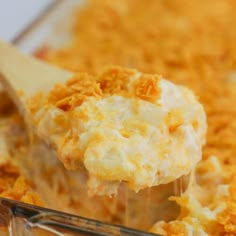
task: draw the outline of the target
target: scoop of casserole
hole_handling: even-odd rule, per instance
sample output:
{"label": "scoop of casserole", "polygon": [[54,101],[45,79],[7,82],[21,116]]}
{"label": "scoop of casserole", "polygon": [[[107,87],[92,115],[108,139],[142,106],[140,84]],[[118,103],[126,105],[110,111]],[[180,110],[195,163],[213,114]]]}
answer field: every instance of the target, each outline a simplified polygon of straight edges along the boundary
{"label": "scoop of casserole", "polygon": [[182,86],[175,85],[158,75],[143,74],[135,70],[117,67],[107,67],[97,75],[91,75],[84,73],[77,74],[65,84],[59,84],[47,95],[40,93],[31,98],[28,104],[33,113],[38,134],[42,137],[49,139],[51,144],[56,144],[59,157],[66,168],[75,170],[79,168],[85,168],[88,174],[88,181],[89,193],[93,195],[116,194],[120,182],[126,182],[129,187],[135,191],[149,187],[170,182],[190,172],[201,158],[201,149],[205,141],[206,127],[206,117],[202,106],[190,90]]}

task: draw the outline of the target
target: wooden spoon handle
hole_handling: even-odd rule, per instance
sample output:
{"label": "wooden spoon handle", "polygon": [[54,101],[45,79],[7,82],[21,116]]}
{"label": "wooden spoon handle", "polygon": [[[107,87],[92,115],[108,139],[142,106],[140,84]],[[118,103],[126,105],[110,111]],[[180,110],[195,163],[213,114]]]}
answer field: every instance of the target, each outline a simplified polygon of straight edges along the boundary
{"label": "wooden spoon handle", "polygon": [[21,94],[20,99],[22,103],[28,98],[40,91],[47,93],[55,84],[60,83],[65,81],[72,76],[71,72],[49,65],[35,58],[20,53],[17,49],[10,45],[1,41],[0,42],[0,78],[5,86],[8,92],[17,104],[19,101],[19,94]]}

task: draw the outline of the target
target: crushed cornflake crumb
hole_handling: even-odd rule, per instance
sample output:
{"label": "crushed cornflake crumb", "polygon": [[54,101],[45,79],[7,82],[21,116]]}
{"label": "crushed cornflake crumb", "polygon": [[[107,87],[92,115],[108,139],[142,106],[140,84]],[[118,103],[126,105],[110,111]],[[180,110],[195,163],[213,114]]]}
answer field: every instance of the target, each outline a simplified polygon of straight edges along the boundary
{"label": "crushed cornflake crumb", "polygon": [[101,97],[102,93],[98,83],[97,84],[93,77],[85,73],[80,73],[82,74],[77,74],[65,84],[57,85],[55,87],[50,93],[48,97],[48,102],[65,111],[72,109],[77,106],[79,106],[88,98],[92,96],[95,97]]}
{"label": "crushed cornflake crumb", "polygon": [[[87,73],[77,73],[65,84],[57,84],[54,88],[49,94],[47,100],[48,103],[54,105],[62,110],[67,111],[79,106],[90,97],[100,98],[108,95],[112,95],[116,94],[130,97],[134,96],[143,100],[154,102],[160,97],[160,90],[158,84],[160,80],[160,75],[142,74],[137,71],[138,70],[132,69],[124,68],[116,66],[110,66],[103,69],[95,76],[91,75]],[[40,108],[38,102],[42,101],[42,97],[41,93],[34,96],[27,101],[30,110],[34,111],[36,107]],[[137,74],[139,78],[134,80],[134,91],[129,91],[128,86],[131,80],[132,83],[132,77],[137,77]]]}
{"label": "crushed cornflake crumb", "polygon": [[160,89],[158,89],[159,87],[157,86],[160,79],[160,77],[156,75],[142,75],[139,79],[138,83],[135,83],[134,88],[135,86],[135,95],[141,99],[146,100],[152,102],[156,101],[160,95]]}
{"label": "crushed cornflake crumb", "polygon": [[99,72],[97,80],[100,84],[100,86],[102,90],[105,94],[121,94],[127,92],[128,89],[127,86],[130,79],[130,77],[135,76],[135,74],[138,72],[134,69],[123,68],[116,66],[111,66],[113,67],[108,67],[104,68],[101,72]]}
{"label": "crushed cornflake crumb", "polygon": [[2,197],[23,202],[36,205],[43,205],[43,203],[41,199],[36,192],[33,191],[30,185],[27,180],[23,177],[21,176],[19,168],[10,162],[8,163],[0,166],[0,197]]}

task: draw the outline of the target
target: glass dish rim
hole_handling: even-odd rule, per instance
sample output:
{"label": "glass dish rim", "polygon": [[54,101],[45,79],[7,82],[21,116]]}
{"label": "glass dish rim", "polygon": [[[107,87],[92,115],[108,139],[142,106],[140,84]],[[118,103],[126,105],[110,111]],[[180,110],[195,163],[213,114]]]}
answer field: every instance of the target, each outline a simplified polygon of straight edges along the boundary
{"label": "glass dish rim", "polygon": [[159,236],[156,234],[149,232],[109,223],[106,223],[101,221],[80,216],[51,209],[17,201],[1,197],[0,198],[0,227],[9,227],[13,218],[16,217],[24,219],[26,221],[26,225],[36,225],[49,227],[56,227],[67,230],[67,232],[74,233],[82,233],[84,234],[102,236],[111,235],[112,232],[121,234],[125,236],[129,235],[138,236]]}

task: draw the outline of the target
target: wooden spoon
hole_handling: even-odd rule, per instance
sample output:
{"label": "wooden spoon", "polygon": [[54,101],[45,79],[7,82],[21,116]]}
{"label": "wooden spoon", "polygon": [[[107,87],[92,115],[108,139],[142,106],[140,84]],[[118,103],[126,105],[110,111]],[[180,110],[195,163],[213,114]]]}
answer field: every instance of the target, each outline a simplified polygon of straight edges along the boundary
{"label": "wooden spoon", "polygon": [[0,42],[0,79],[10,96],[13,100],[17,106],[21,114],[25,117],[27,114],[27,121],[31,122],[30,121],[31,117],[26,105],[26,100],[38,92],[43,91],[47,94],[55,85],[59,83],[63,83],[69,79],[73,75],[72,72],[67,71],[57,67],[47,64],[35,58],[20,53],[17,49],[10,45],[1,41]]}

